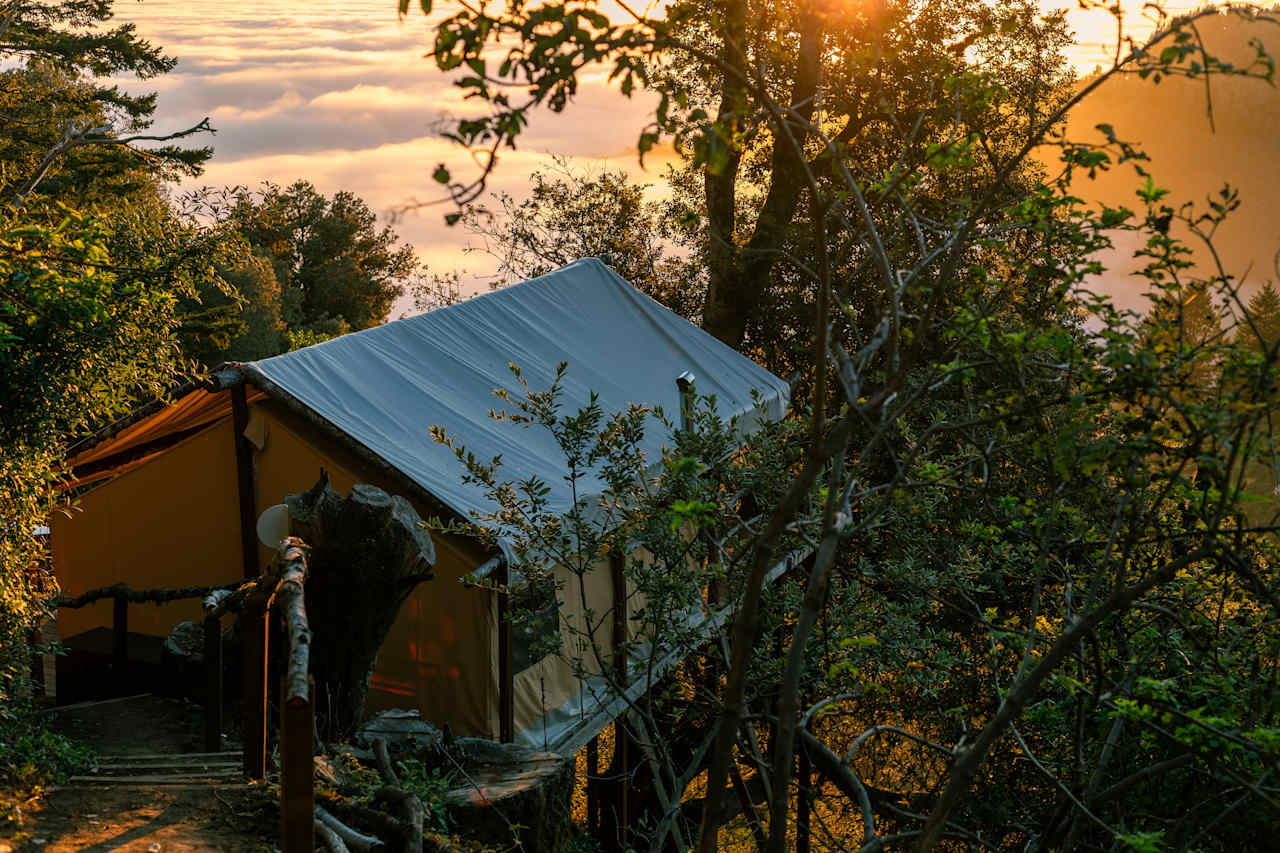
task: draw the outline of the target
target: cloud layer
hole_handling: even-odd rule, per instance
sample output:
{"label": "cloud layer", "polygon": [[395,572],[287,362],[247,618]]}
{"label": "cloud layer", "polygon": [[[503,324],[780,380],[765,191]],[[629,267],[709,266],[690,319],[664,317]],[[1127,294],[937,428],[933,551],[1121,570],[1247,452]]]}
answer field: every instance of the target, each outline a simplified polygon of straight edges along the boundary
{"label": "cloud layer", "polygon": [[[146,0],[117,7],[122,16],[136,23],[140,34],[180,60],[175,72],[149,81],[120,81],[133,91],[159,91],[156,128],[182,128],[208,115],[218,132],[211,142],[217,152],[202,178],[190,185],[231,186],[306,179],[326,193],[349,189],[381,212],[410,200],[441,196],[429,174],[443,161],[458,178],[479,172],[467,152],[440,137],[441,128],[451,120],[479,110],[426,58],[434,22],[418,13],[400,21],[391,2],[314,2],[216,3],[209,0]],[[551,153],[567,156],[577,164],[601,164],[640,173],[633,148],[651,104],[647,98],[625,99],[596,75],[584,79],[577,98],[561,115],[538,114],[523,135],[518,150],[504,153],[491,187],[522,196],[531,171],[549,165]],[[466,252],[465,235],[443,224],[444,205],[400,220],[395,228],[435,270],[459,269],[482,276],[490,270],[487,259]],[[660,158],[648,159],[650,181],[660,175]]]}

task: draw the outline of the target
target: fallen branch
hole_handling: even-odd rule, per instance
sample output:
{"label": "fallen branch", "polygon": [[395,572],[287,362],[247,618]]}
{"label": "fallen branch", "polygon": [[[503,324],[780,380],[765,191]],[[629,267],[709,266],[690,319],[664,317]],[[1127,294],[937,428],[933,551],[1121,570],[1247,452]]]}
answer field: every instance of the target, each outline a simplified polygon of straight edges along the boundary
{"label": "fallen branch", "polygon": [[374,795],[374,802],[393,808],[403,814],[401,832],[406,853],[423,853],[423,828],[424,812],[422,804],[417,796],[405,791],[399,787],[400,782],[394,770],[384,737],[373,740],[373,748],[378,770],[385,785]]}
{"label": "fallen branch", "polygon": [[377,837],[366,835],[346,825],[331,813],[321,806],[316,806],[315,811],[318,826],[322,824],[330,831],[337,835],[345,845],[347,849],[360,853],[380,853],[386,849],[386,845]]}
{"label": "fallen branch", "polygon": [[350,853],[349,849],[340,836],[328,825],[317,816],[314,821],[314,831],[324,846],[332,853]]}
{"label": "fallen branch", "polygon": [[417,796],[397,787],[385,786],[374,795],[374,802],[394,809],[402,813],[402,835],[405,853],[423,853],[423,831],[424,811],[421,800]]}
{"label": "fallen branch", "polygon": [[407,834],[407,828],[402,822],[381,811],[345,801],[330,801],[325,813],[350,823],[357,823],[380,836],[388,838],[400,838]]}
{"label": "fallen branch", "polygon": [[391,762],[385,738],[378,738],[373,740],[372,745],[378,771],[385,785],[399,788],[400,782]]}

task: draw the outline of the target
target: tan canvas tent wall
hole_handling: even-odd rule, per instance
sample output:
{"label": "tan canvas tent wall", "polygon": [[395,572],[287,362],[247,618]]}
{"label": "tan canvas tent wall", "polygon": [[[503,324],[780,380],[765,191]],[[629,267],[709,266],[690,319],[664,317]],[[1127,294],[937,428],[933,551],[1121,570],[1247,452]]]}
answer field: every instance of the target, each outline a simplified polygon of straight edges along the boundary
{"label": "tan canvas tent wall", "polygon": [[[553,505],[566,512],[571,502],[563,484],[564,459],[550,436],[490,419],[496,388],[522,394],[508,366],[516,362],[534,390],[551,385],[562,362],[569,365],[562,382],[565,406],[574,410],[596,392],[605,411],[619,411],[634,403],[680,408],[676,377],[693,371],[699,392],[715,394],[719,412],[746,430],[784,413],[789,390],[783,381],[636,291],[596,259],[585,259],[542,277],[452,307],[339,338],[261,362],[226,366],[205,387],[184,389],[168,407],[152,406],[73,449],[77,510],[55,521],[51,538],[59,579],[68,595],[120,581],[136,587],[224,583],[255,572],[268,553],[254,543],[253,521],[262,510],[314,485],[322,468],[340,492],[361,481],[407,497],[423,517],[466,519],[485,514],[493,505],[476,485],[465,482],[452,451],[431,441],[429,429],[438,424],[484,458],[502,455],[508,478],[539,477],[550,486]],[[515,673],[498,650],[511,644],[497,593],[459,582],[495,558],[462,537],[435,535],[436,579],[420,585],[404,606],[381,652],[372,683],[369,708],[412,707],[461,734],[518,737],[540,744],[564,738],[597,700],[575,678],[569,655],[550,655]],[[626,594],[603,564],[581,580],[561,568],[560,620],[565,624],[582,619],[582,593],[595,614],[607,614]],[[130,629],[162,637],[176,621],[198,617],[195,605],[168,605],[164,609],[134,608]],[[63,638],[109,623],[106,606],[62,617]],[[656,461],[665,436],[654,431],[645,448]],[[314,625],[314,631],[341,630],[341,626]]]}

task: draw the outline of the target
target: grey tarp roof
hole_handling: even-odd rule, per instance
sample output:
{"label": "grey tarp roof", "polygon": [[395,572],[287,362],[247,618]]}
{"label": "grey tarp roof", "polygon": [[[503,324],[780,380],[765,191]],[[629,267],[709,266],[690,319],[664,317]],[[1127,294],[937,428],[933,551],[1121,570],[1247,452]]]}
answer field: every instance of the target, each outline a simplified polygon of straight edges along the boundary
{"label": "grey tarp roof", "polygon": [[[428,429],[438,424],[483,460],[502,455],[504,479],[540,478],[551,488],[552,509],[563,512],[571,507],[565,459],[546,430],[493,421],[487,413],[505,405],[493,395],[496,388],[520,390],[507,365],[518,364],[533,391],[549,387],[558,363],[568,362],[563,398],[566,413],[578,410],[595,391],[606,415],[635,403],[661,406],[674,417],[680,405],[676,377],[687,369],[695,374],[698,394],[714,394],[721,418],[741,416],[741,430],[752,431],[760,421],[750,393],[756,388],[764,402],[763,416],[779,420],[789,403],[787,383],[638,291],[596,258],[582,259],[543,276],[451,306],[245,365],[250,378],[258,372],[400,471],[465,518],[493,509],[477,486],[462,483],[462,467],[449,449],[432,441]],[[650,428],[645,441],[652,460],[668,436]]]}

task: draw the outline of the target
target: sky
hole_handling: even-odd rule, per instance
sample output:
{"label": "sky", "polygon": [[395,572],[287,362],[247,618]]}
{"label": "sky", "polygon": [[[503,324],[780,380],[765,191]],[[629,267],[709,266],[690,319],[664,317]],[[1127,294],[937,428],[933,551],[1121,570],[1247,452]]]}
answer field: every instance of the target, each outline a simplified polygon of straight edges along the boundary
{"label": "sky", "polygon": [[[136,24],[140,34],[180,59],[175,72],[147,81],[120,81],[134,91],[159,91],[156,130],[165,131],[190,126],[207,115],[218,132],[210,141],[217,152],[202,177],[186,186],[255,186],[266,180],[284,185],[305,178],[327,195],[345,188],[383,214],[408,201],[440,199],[440,188],[429,179],[436,164],[444,162],[456,176],[476,173],[468,154],[439,134],[443,124],[476,109],[425,57],[433,25],[448,9],[440,3],[432,20],[418,12],[398,20],[394,0],[293,0],[120,0],[117,15]],[[648,157],[642,171],[634,147],[654,102],[643,94],[627,100],[596,71],[585,76],[576,99],[562,114],[539,113],[521,138],[519,150],[505,152],[491,186],[520,196],[528,185],[529,172],[550,166],[551,154],[564,155],[575,168],[621,168],[647,183],[660,184],[665,156]],[[434,271],[463,270],[464,285],[476,289],[493,264],[461,230],[442,223],[447,206],[434,206],[401,218],[393,227]],[[1069,19],[1080,36],[1070,60],[1083,71],[1107,61],[1105,42],[1114,38],[1114,26],[1106,12],[1083,13],[1072,3]],[[1043,0],[1046,9],[1060,5],[1060,0]]]}

